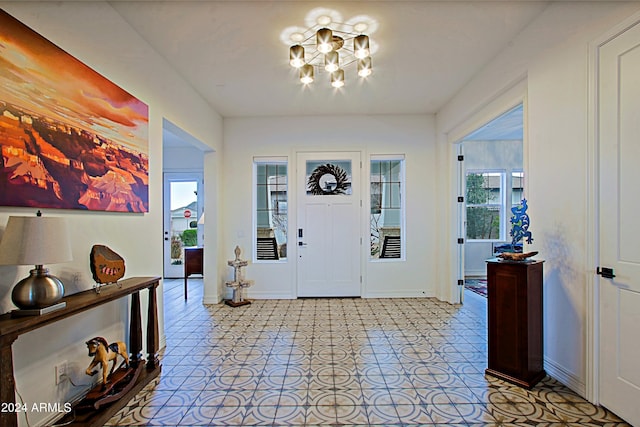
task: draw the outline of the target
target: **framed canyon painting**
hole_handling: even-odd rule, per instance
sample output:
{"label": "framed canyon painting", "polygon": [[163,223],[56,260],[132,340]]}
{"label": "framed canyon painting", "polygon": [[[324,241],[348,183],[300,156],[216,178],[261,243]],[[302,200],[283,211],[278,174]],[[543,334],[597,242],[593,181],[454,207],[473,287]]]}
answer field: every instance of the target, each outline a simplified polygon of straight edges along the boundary
{"label": "framed canyon painting", "polygon": [[124,90],[0,9],[0,206],[13,206],[123,212],[148,212],[148,106]]}

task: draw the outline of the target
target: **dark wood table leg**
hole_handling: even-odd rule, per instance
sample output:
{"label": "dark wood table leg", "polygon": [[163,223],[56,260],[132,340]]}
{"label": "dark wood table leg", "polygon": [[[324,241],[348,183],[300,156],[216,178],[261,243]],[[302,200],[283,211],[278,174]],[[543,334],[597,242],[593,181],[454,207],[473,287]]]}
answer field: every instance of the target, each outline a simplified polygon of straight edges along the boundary
{"label": "dark wood table leg", "polygon": [[141,320],[140,299],[139,292],[135,292],[131,294],[131,312],[129,336],[130,341],[129,346],[129,350],[132,355],[131,360],[133,365],[136,366],[142,358],[142,331]]}
{"label": "dark wood table leg", "polygon": [[[15,404],[15,381],[13,367],[12,348],[12,344],[17,338],[17,336],[10,336],[6,337],[2,337],[0,341],[0,402],[3,404]],[[9,411],[2,410],[0,413],[0,425],[8,427],[17,427],[18,423],[17,416],[18,412],[13,410]]]}
{"label": "dark wood table leg", "polygon": [[188,281],[188,275],[186,271],[185,270],[184,287],[184,299],[187,300],[188,290],[187,279]]}
{"label": "dark wood table leg", "polygon": [[157,354],[159,346],[157,306],[156,289],[157,283],[148,288],[149,293],[147,327],[147,348],[148,354],[147,369],[152,370],[158,367],[159,365]]}

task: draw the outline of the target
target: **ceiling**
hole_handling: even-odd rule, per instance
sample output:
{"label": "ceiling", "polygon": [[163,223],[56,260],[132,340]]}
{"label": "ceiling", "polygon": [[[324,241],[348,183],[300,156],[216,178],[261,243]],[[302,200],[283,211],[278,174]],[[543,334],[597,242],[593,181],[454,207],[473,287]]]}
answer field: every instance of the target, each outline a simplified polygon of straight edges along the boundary
{"label": "ceiling", "polygon": [[[112,7],[223,117],[374,114],[418,114],[435,113],[543,11],[549,2],[523,1],[343,1],[324,3],[305,1],[121,1],[111,1]],[[367,15],[378,28],[369,36],[378,49],[372,56],[373,74],[362,83],[355,75],[355,69],[346,68],[346,86],[340,89],[331,88],[327,75],[317,74],[315,83],[304,87],[288,63],[288,45],[281,41],[281,32],[291,26],[305,27],[305,17],[318,6],[338,11],[345,21],[359,15]]]}

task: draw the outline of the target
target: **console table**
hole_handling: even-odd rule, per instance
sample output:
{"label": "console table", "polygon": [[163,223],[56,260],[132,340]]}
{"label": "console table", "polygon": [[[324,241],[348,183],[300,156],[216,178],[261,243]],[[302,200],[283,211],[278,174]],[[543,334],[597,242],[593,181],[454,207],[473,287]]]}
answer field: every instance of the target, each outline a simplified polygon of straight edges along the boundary
{"label": "console table", "polygon": [[487,261],[488,331],[488,367],[486,373],[523,387],[530,389],[546,375],[543,366],[543,261],[535,260],[522,262],[508,261],[500,261],[496,260]]}
{"label": "console table", "polygon": [[187,298],[187,281],[188,277],[192,274],[204,274],[203,265],[203,248],[185,248],[184,252],[185,254],[185,260],[184,267],[185,265],[184,290],[184,295],[185,301]]}
{"label": "console table", "polygon": [[[65,297],[61,300],[67,303],[65,308],[39,316],[21,317],[13,317],[8,313],[0,316],[0,403],[15,403],[15,383],[13,363],[12,344],[21,335],[126,296],[131,295],[131,310],[129,330],[130,341],[128,347],[131,354],[130,362],[133,367],[145,362],[142,353],[142,330],[139,292],[144,289],[148,290],[148,306],[146,340],[148,355],[146,365],[133,388],[119,400],[94,412],[80,415],[67,425],[74,426],[101,426],[118,411],[147,384],[160,373],[161,368],[157,355],[159,344],[156,289],[159,284],[160,277],[136,277],[119,281],[119,285],[114,284],[102,287],[99,295],[92,289]],[[0,412],[0,425],[4,427],[18,427],[17,413]]]}

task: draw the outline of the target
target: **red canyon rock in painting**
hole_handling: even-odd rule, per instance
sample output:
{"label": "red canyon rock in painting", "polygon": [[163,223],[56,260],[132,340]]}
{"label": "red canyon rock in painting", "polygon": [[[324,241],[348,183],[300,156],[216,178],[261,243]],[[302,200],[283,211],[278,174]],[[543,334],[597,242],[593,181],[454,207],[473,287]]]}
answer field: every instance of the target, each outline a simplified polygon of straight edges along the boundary
{"label": "red canyon rock in painting", "polygon": [[28,114],[18,108],[0,103],[0,206],[23,206],[132,212],[148,212],[148,160],[145,154],[133,152],[85,131]]}

